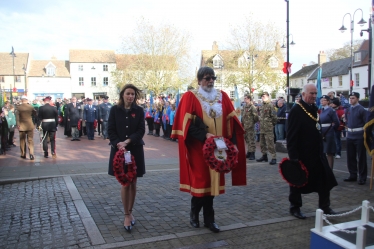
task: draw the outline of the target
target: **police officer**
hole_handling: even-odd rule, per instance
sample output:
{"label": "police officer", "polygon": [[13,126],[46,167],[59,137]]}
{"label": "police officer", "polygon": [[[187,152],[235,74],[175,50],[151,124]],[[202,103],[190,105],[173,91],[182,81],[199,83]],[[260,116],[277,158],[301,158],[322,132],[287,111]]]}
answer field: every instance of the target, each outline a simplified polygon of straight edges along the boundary
{"label": "police officer", "polygon": [[242,119],[241,121],[245,131],[245,140],[247,144],[248,151],[246,155],[246,157],[250,160],[255,160],[255,153],[256,149],[255,140],[255,123],[259,121],[258,113],[256,108],[253,104],[252,101],[252,97],[248,94],[244,96],[245,105],[242,110],[241,115]]}
{"label": "police officer", "polygon": [[50,96],[46,96],[43,100],[44,101],[44,105],[39,108],[39,116],[40,125],[38,126],[41,126],[43,130],[43,145],[44,157],[48,159],[48,147],[47,140],[48,142],[47,136],[49,136],[51,146],[51,150],[52,158],[56,158],[56,154],[55,135],[57,129],[58,121],[58,112],[56,107],[50,105],[51,98]]}
{"label": "police officer", "polygon": [[94,104],[93,106],[93,101],[92,99],[88,99],[88,104],[84,107],[83,114],[83,119],[86,123],[86,125],[88,140],[94,140],[94,122],[97,121],[98,115],[97,107]]}
{"label": "police officer", "polygon": [[352,92],[349,97],[351,107],[346,109],[344,116],[347,129],[347,164],[350,176],[343,180],[348,182],[357,181],[357,174],[359,178],[358,183],[359,185],[363,185],[366,183],[367,175],[367,162],[366,151],[364,145],[364,133],[363,126],[365,125],[367,112],[358,102],[360,94],[356,92]]}
{"label": "police officer", "polygon": [[103,103],[99,105],[99,112],[100,116],[99,118],[102,124],[102,132],[103,138],[104,140],[109,138],[108,135],[108,122],[110,110],[112,108],[112,104],[108,102],[109,97],[108,96],[104,96],[103,101]]}
{"label": "police officer", "polygon": [[260,145],[263,156],[255,161],[260,162],[264,161],[268,162],[267,152],[271,153],[272,159],[269,164],[273,165],[276,164],[276,153],[274,143],[274,134],[273,130],[277,120],[276,110],[272,104],[268,92],[263,92],[261,97],[263,102],[260,111]]}

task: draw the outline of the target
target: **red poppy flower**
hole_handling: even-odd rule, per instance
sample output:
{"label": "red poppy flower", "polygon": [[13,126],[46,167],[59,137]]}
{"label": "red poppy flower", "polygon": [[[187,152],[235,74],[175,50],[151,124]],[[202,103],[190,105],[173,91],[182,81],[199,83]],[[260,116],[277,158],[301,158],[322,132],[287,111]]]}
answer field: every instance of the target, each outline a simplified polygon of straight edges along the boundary
{"label": "red poppy flower", "polygon": [[131,114],[133,118],[135,118],[135,114],[133,114],[135,113]]}

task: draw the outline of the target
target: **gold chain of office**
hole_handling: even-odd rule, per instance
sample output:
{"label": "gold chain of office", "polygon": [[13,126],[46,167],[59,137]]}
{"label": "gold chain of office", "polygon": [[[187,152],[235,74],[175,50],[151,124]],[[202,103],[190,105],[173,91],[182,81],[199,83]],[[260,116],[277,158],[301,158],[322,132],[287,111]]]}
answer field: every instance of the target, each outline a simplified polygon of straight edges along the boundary
{"label": "gold chain of office", "polygon": [[217,90],[217,92],[216,96],[214,100],[209,100],[200,93],[198,91],[194,91],[197,96],[204,102],[210,103],[208,104],[211,106],[217,102],[219,101],[220,95],[220,91]]}
{"label": "gold chain of office", "polygon": [[319,119],[319,115],[317,111],[317,118],[316,118],[303,107],[302,104],[298,103],[297,103],[304,111],[307,115],[315,121],[316,121],[316,129],[319,130],[321,129],[321,127],[319,123],[318,124]]}

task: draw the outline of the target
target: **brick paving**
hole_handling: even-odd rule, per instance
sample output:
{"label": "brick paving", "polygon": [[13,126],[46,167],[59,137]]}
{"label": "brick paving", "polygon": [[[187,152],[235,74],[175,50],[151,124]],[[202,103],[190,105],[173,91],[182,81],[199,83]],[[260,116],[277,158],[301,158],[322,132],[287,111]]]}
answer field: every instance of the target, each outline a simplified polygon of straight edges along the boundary
{"label": "brick paving", "polygon": [[[231,187],[229,174],[226,178],[227,182],[226,194],[216,197],[215,202],[216,221],[221,227],[221,232],[215,235],[205,228],[194,229],[189,224],[189,212],[190,194],[179,192],[178,150],[177,143],[145,135],[145,151],[147,172],[143,178],[139,178],[137,196],[134,211],[137,222],[130,235],[123,228],[124,216],[119,194],[120,186],[116,180],[106,174],[109,151],[108,140],[97,138],[92,142],[83,137],[80,142],[73,142],[63,136],[63,132],[60,128],[57,136],[58,156],[56,160],[43,158],[40,148],[36,148],[35,161],[26,160],[19,158],[19,147],[12,148],[6,156],[0,156],[0,232],[0,248],[183,248],[309,248],[310,238],[310,229],[314,227],[314,214],[318,200],[317,194],[304,195],[302,211],[310,217],[305,220],[296,220],[288,214],[288,187],[279,175],[277,166],[271,166],[267,163],[248,162],[247,167],[248,187]],[[341,159],[335,161],[335,174],[339,184],[331,193],[331,207],[338,211],[348,211],[360,205],[363,200],[368,200],[374,205],[374,195],[367,185],[361,186],[356,183],[347,183],[342,181],[347,175],[345,152]],[[334,223],[359,219],[360,213],[342,218],[334,219]],[[76,192],[72,191],[63,176],[69,177]],[[278,153],[277,161],[286,155]],[[372,211],[370,221],[374,221],[374,215]],[[258,149],[257,157],[261,156]],[[96,227],[99,234],[95,234]]]}

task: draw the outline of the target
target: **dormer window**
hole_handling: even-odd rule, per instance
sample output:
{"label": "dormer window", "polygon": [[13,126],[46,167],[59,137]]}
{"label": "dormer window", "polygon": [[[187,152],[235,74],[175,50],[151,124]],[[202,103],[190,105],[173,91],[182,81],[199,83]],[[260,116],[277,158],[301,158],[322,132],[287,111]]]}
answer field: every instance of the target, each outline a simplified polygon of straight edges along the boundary
{"label": "dormer window", "polygon": [[213,62],[213,67],[216,68],[220,68],[224,66],[223,60],[221,56],[218,53],[215,57],[214,55]]}
{"label": "dormer window", "polygon": [[357,52],[356,54],[355,52],[354,58],[354,62],[358,62],[361,61],[361,52]]}
{"label": "dormer window", "polygon": [[279,66],[278,61],[276,58],[272,57],[273,58],[270,58],[269,62],[269,66],[272,68],[277,68]]}
{"label": "dormer window", "polygon": [[55,76],[56,72],[56,66],[51,62],[49,62],[46,66],[45,68],[46,76]]}

